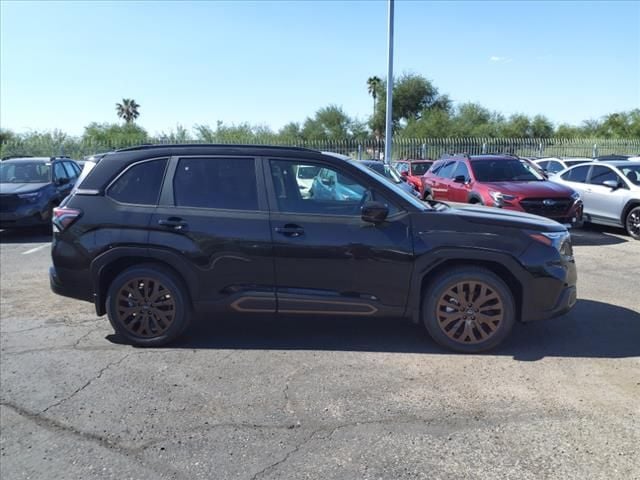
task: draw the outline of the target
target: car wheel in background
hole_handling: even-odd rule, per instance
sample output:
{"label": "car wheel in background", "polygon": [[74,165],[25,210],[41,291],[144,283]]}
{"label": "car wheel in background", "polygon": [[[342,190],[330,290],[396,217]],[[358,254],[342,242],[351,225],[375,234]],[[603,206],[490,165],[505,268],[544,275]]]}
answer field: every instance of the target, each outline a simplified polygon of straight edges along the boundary
{"label": "car wheel in background", "polygon": [[129,268],[116,277],[109,287],[106,302],[108,318],[116,333],[132,345],[141,346],[159,346],[167,344],[178,337],[188,327],[191,310],[187,294],[180,280],[169,270],[157,265],[142,265]]}
{"label": "car wheel in background", "polygon": [[515,322],[515,304],[513,295],[503,280],[489,270],[476,267],[459,267],[443,273],[432,282],[423,300],[422,314],[424,323],[431,337],[440,345],[463,353],[474,353],[488,350],[497,346],[508,336]]}
{"label": "car wheel in background", "polygon": [[640,206],[636,206],[631,209],[628,213],[626,218],[625,225],[627,231],[630,236],[637,240],[640,240]]}

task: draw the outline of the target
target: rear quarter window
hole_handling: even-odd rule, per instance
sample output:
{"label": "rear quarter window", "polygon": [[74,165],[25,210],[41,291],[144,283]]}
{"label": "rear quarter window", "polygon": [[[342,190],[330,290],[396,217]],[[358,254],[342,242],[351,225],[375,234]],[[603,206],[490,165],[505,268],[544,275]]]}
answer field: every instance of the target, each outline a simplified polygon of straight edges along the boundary
{"label": "rear quarter window", "polygon": [[157,160],[145,161],[131,166],[122,173],[107,190],[107,195],[115,201],[122,203],[141,205],[156,205],[159,197],[167,161],[166,159],[159,159]]}

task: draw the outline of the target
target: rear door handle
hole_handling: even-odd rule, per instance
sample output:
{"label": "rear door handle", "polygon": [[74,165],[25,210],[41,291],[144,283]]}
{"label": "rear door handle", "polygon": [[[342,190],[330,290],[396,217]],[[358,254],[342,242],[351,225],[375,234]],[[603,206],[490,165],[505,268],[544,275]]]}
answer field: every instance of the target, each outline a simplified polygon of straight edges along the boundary
{"label": "rear door handle", "polygon": [[292,224],[287,224],[282,227],[276,227],[275,232],[288,237],[298,237],[304,235],[304,229],[298,225]]}
{"label": "rear door handle", "polygon": [[167,219],[162,219],[158,220],[158,225],[167,227],[177,231],[184,231],[188,225],[188,223],[184,221],[180,218],[175,217],[171,217]]}

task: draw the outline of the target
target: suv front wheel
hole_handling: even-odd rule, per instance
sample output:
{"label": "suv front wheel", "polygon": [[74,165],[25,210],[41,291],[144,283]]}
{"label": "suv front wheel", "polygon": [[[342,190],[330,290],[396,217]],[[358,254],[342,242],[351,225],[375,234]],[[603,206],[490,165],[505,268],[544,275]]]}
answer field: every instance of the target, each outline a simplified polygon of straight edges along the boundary
{"label": "suv front wheel", "polygon": [[169,270],[157,265],[143,265],[132,267],[119,274],[110,285],[106,300],[108,318],[116,333],[132,345],[141,346],[159,346],[167,344],[178,337],[188,326],[190,314],[190,306],[186,291],[179,279]]}
{"label": "suv front wheel", "polygon": [[431,337],[442,346],[464,353],[473,353],[488,350],[497,346],[509,335],[515,321],[515,309],[513,295],[502,279],[487,269],[475,267],[461,267],[445,272],[435,279],[423,300],[422,314],[424,323]]}

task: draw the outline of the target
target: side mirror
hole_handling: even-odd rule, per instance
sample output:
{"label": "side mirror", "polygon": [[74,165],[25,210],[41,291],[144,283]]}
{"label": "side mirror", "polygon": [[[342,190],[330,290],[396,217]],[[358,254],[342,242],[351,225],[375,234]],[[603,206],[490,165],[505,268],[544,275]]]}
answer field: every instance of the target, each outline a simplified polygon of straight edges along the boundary
{"label": "side mirror", "polygon": [[387,218],[389,211],[388,207],[384,204],[380,202],[376,201],[367,201],[362,207],[361,212],[361,216],[362,220],[372,223],[381,223]]}
{"label": "side mirror", "polygon": [[619,188],[620,186],[618,181],[612,180],[607,180],[603,182],[602,185],[610,188],[613,190],[615,190]]}
{"label": "side mirror", "polygon": [[454,177],[453,181],[456,183],[458,183],[465,184],[467,180],[465,176],[463,175],[458,175]]}
{"label": "side mirror", "polygon": [[57,178],[55,182],[56,184],[56,185],[60,186],[68,184],[70,180],[66,177],[59,177],[61,178]]}
{"label": "side mirror", "polygon": [[407,177],[408,175],[408,171],[404,170],[406,171],[402,171],[401,174],[403,177]]}

